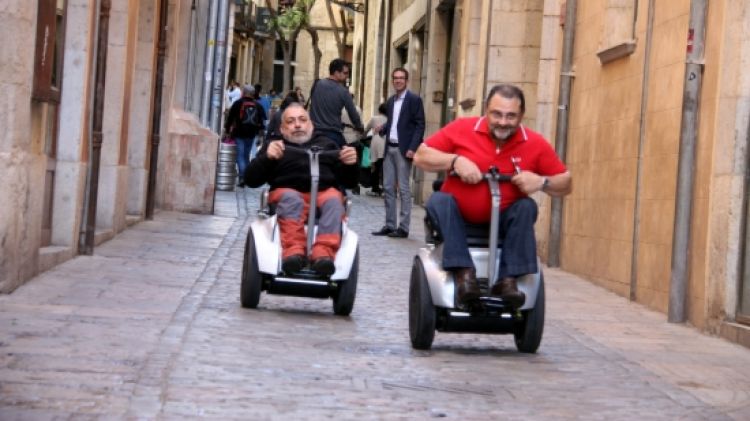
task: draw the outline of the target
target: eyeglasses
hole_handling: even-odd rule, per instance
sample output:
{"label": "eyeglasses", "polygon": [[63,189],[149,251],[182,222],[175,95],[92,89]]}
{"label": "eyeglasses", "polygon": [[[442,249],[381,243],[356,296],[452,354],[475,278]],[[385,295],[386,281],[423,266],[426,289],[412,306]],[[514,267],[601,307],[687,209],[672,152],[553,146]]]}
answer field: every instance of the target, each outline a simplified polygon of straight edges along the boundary
{"label": "eyeglasses", "polygon": [[514,121],[518,119],[520,115],[519,113],[510,112],[506,113],[505,113],[498,111],[490,111],[490,115],[495,119],[500,120],[504,119],[507,121]]}
{"label": "eyeglasses", "polygon": [[392,79],[395,80],[405,80],[408,79],[404,76],[393,76]]}

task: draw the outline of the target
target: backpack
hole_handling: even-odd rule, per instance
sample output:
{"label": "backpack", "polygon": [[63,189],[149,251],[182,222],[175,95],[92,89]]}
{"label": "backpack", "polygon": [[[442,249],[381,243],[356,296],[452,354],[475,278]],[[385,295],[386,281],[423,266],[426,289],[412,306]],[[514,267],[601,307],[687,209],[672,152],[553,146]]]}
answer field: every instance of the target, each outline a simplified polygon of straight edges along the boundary
{"label": "backpack", "polygon": [[258,110],[259,105],[252,101],[243,101],[240,107],[239,120],[240,125],[244,126],[244,127],[257,130],[263,128],[263,119],[261,114]]}

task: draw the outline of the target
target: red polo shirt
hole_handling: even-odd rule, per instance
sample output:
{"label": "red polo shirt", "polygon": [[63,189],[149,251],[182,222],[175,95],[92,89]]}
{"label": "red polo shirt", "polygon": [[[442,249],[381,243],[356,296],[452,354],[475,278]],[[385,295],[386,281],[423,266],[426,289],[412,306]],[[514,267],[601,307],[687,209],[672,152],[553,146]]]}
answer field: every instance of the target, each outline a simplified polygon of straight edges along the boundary
{"label": "red polo shirt", "polygon": [[[511,158],[515,157],[519,158],[518,166],[524,171],[530,171],[543,176],[553,176],[567,171],[565,166],[560,160],[551,146],[541,135],[521,125],[514,136],[500,149],[497,148],[489,133],[487,120],[483,117],[470,117],[455,120],[441,129],[425,141],[426,145],[441,151],[460,155],[473,161],[482,172],[487,172],[490,166],[495,166],[502,174],[514,174],[514,167]],[[484,181],[474,185],[463,183],[459,177],[448,176],[442,186],[441,191],[452,194],[456,200],[464,219],[472,223],[486,223],[490,221],[491,199],[488,184]],[[517,200],[527,196],[511,183],[501,183],[501,209],[505,209]]]}

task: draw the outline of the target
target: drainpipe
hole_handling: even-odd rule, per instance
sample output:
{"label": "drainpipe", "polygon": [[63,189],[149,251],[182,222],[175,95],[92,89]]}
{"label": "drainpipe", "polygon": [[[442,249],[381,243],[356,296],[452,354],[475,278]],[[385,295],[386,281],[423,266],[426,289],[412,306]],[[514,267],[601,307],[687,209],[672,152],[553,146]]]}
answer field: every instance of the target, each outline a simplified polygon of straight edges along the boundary
{"label": "drainpipe", "polygon": [[209,12],[207,36],[204,60],[204,75],[202,87],[201,108],[200,113],[201,123],[208,128],[210,120],[210,105],[211,96],[214,59],[214,49],[217,32],[218,0],[212,0],[209,4]]}
{"label": "drainpipe", "polygon": [[367,0],[364,0],[364,13],[363,44],[362,48],[363,50],[363,62],[359,64],[362,67],[360,80],[359,93],[359,104],[360,108],[364,109],[364,92],[366,75],[367,63],[367,56],[368,58],[367,49],[368,45],[369,11],[369,5]]}
{"label": "drainpipe", "polygon": [[[556,126],[555,149],[559,157],[565,162],[566,154],[571,87],[574,76],[572,68],[573,62],[573,52],[575,33],[577,0],[567,0],[565,12],[563,47],[558,100],[558,109]],[[547,263],[549,267],[560,267],[560,252],[562,217],[562,197],[552,197],[548,257]]]}
{"label": "drainpipe", "polygon": [[99,26],[97,38],[97,50],[95,76],[95,90],[92,129],[92,150],[89,183],[88,209],[86,215],[86,228],[81,253],[87,255],[92,255],[94,247],[96,223],[98,189],[101,155],[101,149],[103,141],[103,134],[102,130],[105,93],[106,67],[108,44],[108,32],[111,4],[111,0],[101,0],[99,11]]}
{"label": "drainpipe", "polygon": [[[483,0],[481,12],[484,17],[486,15],[487,27],[479,30],[485,30],[485,60],[480,90],[481,90],[478,101],[481,105],[480,110],[481,110],[480,115],[484,115],[486,107],[485,99],[488,91],[488,82],[490,55],[490,50],[491,34],[493,27],[493,21],[492,4],[491,0]],[[498,30],[502,30],[499,27]]]}
{"label": "drainpipe", "polygon": [[221,125],[222,107],[224,95],[224,83],[226,63],[227,40],[228,36],[227,32],[229,19],[229,1],[223,0],[219,2],[217,34],[213,60],[214,59],[212,84],[213,86],[211,100],[210,123],[210,128],[216,133],[221,133]]}
{"label": "drainpipe", "polygon": [[685,73],[683,91],[682,116],[675,207],[675,217],[673,235],[670,287],[668,310],[668,322],[681,323],[686,321],[686,307],[690,257],[689,251],[691,235],[691,217],[693,201],[695,159],[700,108],[699,106],[704,62],[705,20],[707,9],[707,0],[692,0],[690,10],[690,23],[688,35]]}
{"label": "drainpipe", "polygon": [[195,64],[194,62],[195,56],[194,52],[195,48],[195,31],[197,14],[196,11],[196,0],[192,1],[190,16],[189,37],[189,42],[187,58],[187,71],[185,88],[186,94],[185,109],[189,111],[194,111],[192,110],[194,79],[194,68]]}
{"label": "drainpipe", "polygon": [[167,26],[168,0],[160,0],[159,24],[158,47],[156,69],[156,77],[152,100],[152,122],[151,145],[150,157],[145,218],[149,221],[153,219],[155,203],[156,179],[158,164],[158,155],[160,140],[160,132],[162,109],[162,94],[166,51],[167,33]]}
{"label": "drainpipe", "polygon": [[388,6],[386,15],[385,26],[386,36],[384,52],[384,66],[383,79],[381,89],[381,103],[386,101],[389,95],[388,80],[389,82],[391,72],[390,65],[392,34],[392,18],[393,14],[392,12],[394,0],[388,0]]}
{"label": "drainpipe", "polygon": [[[631,265],[630,286],[629,297],[631,301],[636,301],[637,295],[638,258],[640,235],[640,221],[641,199],[643,164],[643,153],[646,136],[646,117],[649,93],[648,89],[650,78],[650,56],[652,44],[653,26],[655,10],[655,0],[649,0],[644,56],[643,73],[641,92],[641,100],[639,116],[639,137],[635,195],[633,233],[632,242]],[[635,38],[635,27],[633,30],[633,38]]]}

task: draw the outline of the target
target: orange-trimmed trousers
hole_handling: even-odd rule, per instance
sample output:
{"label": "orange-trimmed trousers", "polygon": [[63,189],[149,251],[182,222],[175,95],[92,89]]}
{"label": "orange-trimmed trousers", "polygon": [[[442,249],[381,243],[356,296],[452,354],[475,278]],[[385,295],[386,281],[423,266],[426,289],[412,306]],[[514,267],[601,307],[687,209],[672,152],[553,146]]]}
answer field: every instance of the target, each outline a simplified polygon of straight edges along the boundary
{"label": "orange-trimmed trousers", "polygon": [[[277,219],[280,230],[280,238],[282,249],[282,259],[294,255],[307,255],[305,226],[308,216],[310,200],[310,194],[287,188],[277,188],[270,192],[269,203],[275,204]],[[337,188],[329,188],[319,192],[317,197],[318,221],[317,234],[310,252],[309,256],[313,261],[323,257],[327,257],[333,259],[341,243],[341,223],[344,217],[344,211],[343,196]]]}

